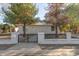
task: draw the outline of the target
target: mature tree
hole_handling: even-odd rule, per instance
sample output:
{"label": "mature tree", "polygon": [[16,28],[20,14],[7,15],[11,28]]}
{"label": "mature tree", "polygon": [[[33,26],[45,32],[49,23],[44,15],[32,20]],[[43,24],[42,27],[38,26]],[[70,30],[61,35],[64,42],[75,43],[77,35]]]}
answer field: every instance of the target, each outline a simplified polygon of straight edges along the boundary
{"label": "mature tree", "polygon": [[25,34],[26,30],[25,32],[26,28],[25,30],[26,25],[29,25],[35,22],[35,19],[34,21],[35,16],[37,13],[36,5],[31,3],[14,3],[16,4],[11,4],[11,7],[10,5],[6,11],[4,8],[2,8],[5,14],[5,18],[4,21],[12,24],[23,24],[23,28],[24,36],[25,37],[26,32]]}
{"label": "mature tree", "polygon": [[[58,29],[60,27],[60,25],[62,25],[62,24],[67,24],[68,23],[68,17],[64,15],[64,8],[63,7],[65,7],[63,3],[52,3],[48,5],[48,13],[46,14],[46,16],[45,16],[48,22],[53,24],[53,25],[55,25],[56,35],[58,33]],[[56,36],[57,36],[57,35]]]}
{"label": "mature tree", "polygon": [[73,30],[77,27],[79,26],[79,4],[75,3],[71,3],[73,4],[68,4],[68,6],[67,6],[65,11],[65,15],[68,16],[71,21],[70,25],[72,30]]}

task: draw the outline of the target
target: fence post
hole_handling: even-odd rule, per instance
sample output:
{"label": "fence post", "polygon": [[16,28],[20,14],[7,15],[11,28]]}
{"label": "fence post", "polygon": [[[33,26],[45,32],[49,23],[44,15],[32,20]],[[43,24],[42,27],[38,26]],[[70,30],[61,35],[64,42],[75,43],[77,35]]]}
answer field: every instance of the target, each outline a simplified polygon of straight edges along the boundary
{"label": "fence post", "polygon": [[12,32],[11,35],[11,41],[14,43],[18,43],[18,32]]}
{"label": "fence post", "polygon": [[42,32],[38,32],[38,43],[39,43],[43,42],[44,38],[44,33]]}
{"label": "fence post", "polygon": [[68,32],[67,31],[66,36],[68,40],[71,39],[71,34],[72,33]]}

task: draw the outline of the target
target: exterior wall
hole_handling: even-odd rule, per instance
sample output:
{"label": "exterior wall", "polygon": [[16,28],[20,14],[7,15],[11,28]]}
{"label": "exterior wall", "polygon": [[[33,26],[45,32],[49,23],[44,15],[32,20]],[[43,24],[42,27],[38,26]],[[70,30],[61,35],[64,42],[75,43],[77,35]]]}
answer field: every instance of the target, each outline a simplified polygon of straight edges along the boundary
{"label": "exterior wall", "polygon": [[42,32],[38,33],[38,44],[79,44],[79,39],[71,39],[71,33],[67,33],[67,35],[66,33],[67,39],[45,39],[44,34],[45,33]]}
{"label": "exterior wall", "polygon": [[[29,26],[26,26],[26,32],[29,33],[33,33],[37,34],[39,32],[46,32],[44,33],[48,32],[52,32],[51,31],[51,26],[47,25],[33,25]],[[22,26],[19,26],[19,33],[23,33],[23,31]],[[55,33],[55,31],[52,31],[53,32]]]}
{"label": "exterior wall", "polygon": [[0,39],[0,44],[17,44],[18,42],[18,35],[17,37],[18,33],[16,32],[12,32],[11,35],[11,39],[6,39],[8,40],[4,39]]}
{"label": "exterior wall", "polygon": [[[26,34],[30,34],[29,38],[27,39],[31,42],[37,42],[38,40],[38,32],[46,32],[44,33],[49,32],[51,32],[51,26],[49,25],[33,25],[29,26],[26,26]],[[22,26],[19,26],[19,32],[20,34],[23,33],[23,29]],[[35,35],[31,35],[32,34],[33,34]]]}

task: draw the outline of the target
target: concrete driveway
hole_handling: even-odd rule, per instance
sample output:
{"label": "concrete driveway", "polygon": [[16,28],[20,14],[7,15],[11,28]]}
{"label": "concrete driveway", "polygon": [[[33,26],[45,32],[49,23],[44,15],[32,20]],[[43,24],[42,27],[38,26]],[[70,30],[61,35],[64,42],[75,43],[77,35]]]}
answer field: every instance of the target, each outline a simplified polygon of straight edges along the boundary
{"label": "concrete driveway", "polygon": [[36,43],[18,43],[20,44],[13,45],[9,47],[6,49],[0,50],[0,55],[3,56],[78,56],[79,54],[79,45],[39,45]]}

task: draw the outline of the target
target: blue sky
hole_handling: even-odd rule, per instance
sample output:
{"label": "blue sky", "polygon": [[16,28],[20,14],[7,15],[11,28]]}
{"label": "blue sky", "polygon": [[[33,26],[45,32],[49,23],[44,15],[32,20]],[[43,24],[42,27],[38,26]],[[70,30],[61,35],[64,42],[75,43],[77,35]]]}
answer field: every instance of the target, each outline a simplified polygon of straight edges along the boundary
{"label": "blue sky", "polygon": [[46,9],[48,5],[45,3],[39,3],[37,4],[36,5],[36,6],[39,10],[37,16],[38,18],[39,16],[41,20],[43,20],[46,12]]}
{"label": "blue sky", "polygon": [[[37,3],[36,6],[38,9],[38,15],[37,13],[36,17],[40,17],[41,20],[43,20],[46,12],[46,9],[48,5],[45,3]],[[1,11],[1,6],[3,6],[7,7],[7,4],[2,5],[4,4],[0,4],[0,13]],[[2,19],[4,18],[1,16],[0,17],[0,23],[3,23]]]}

